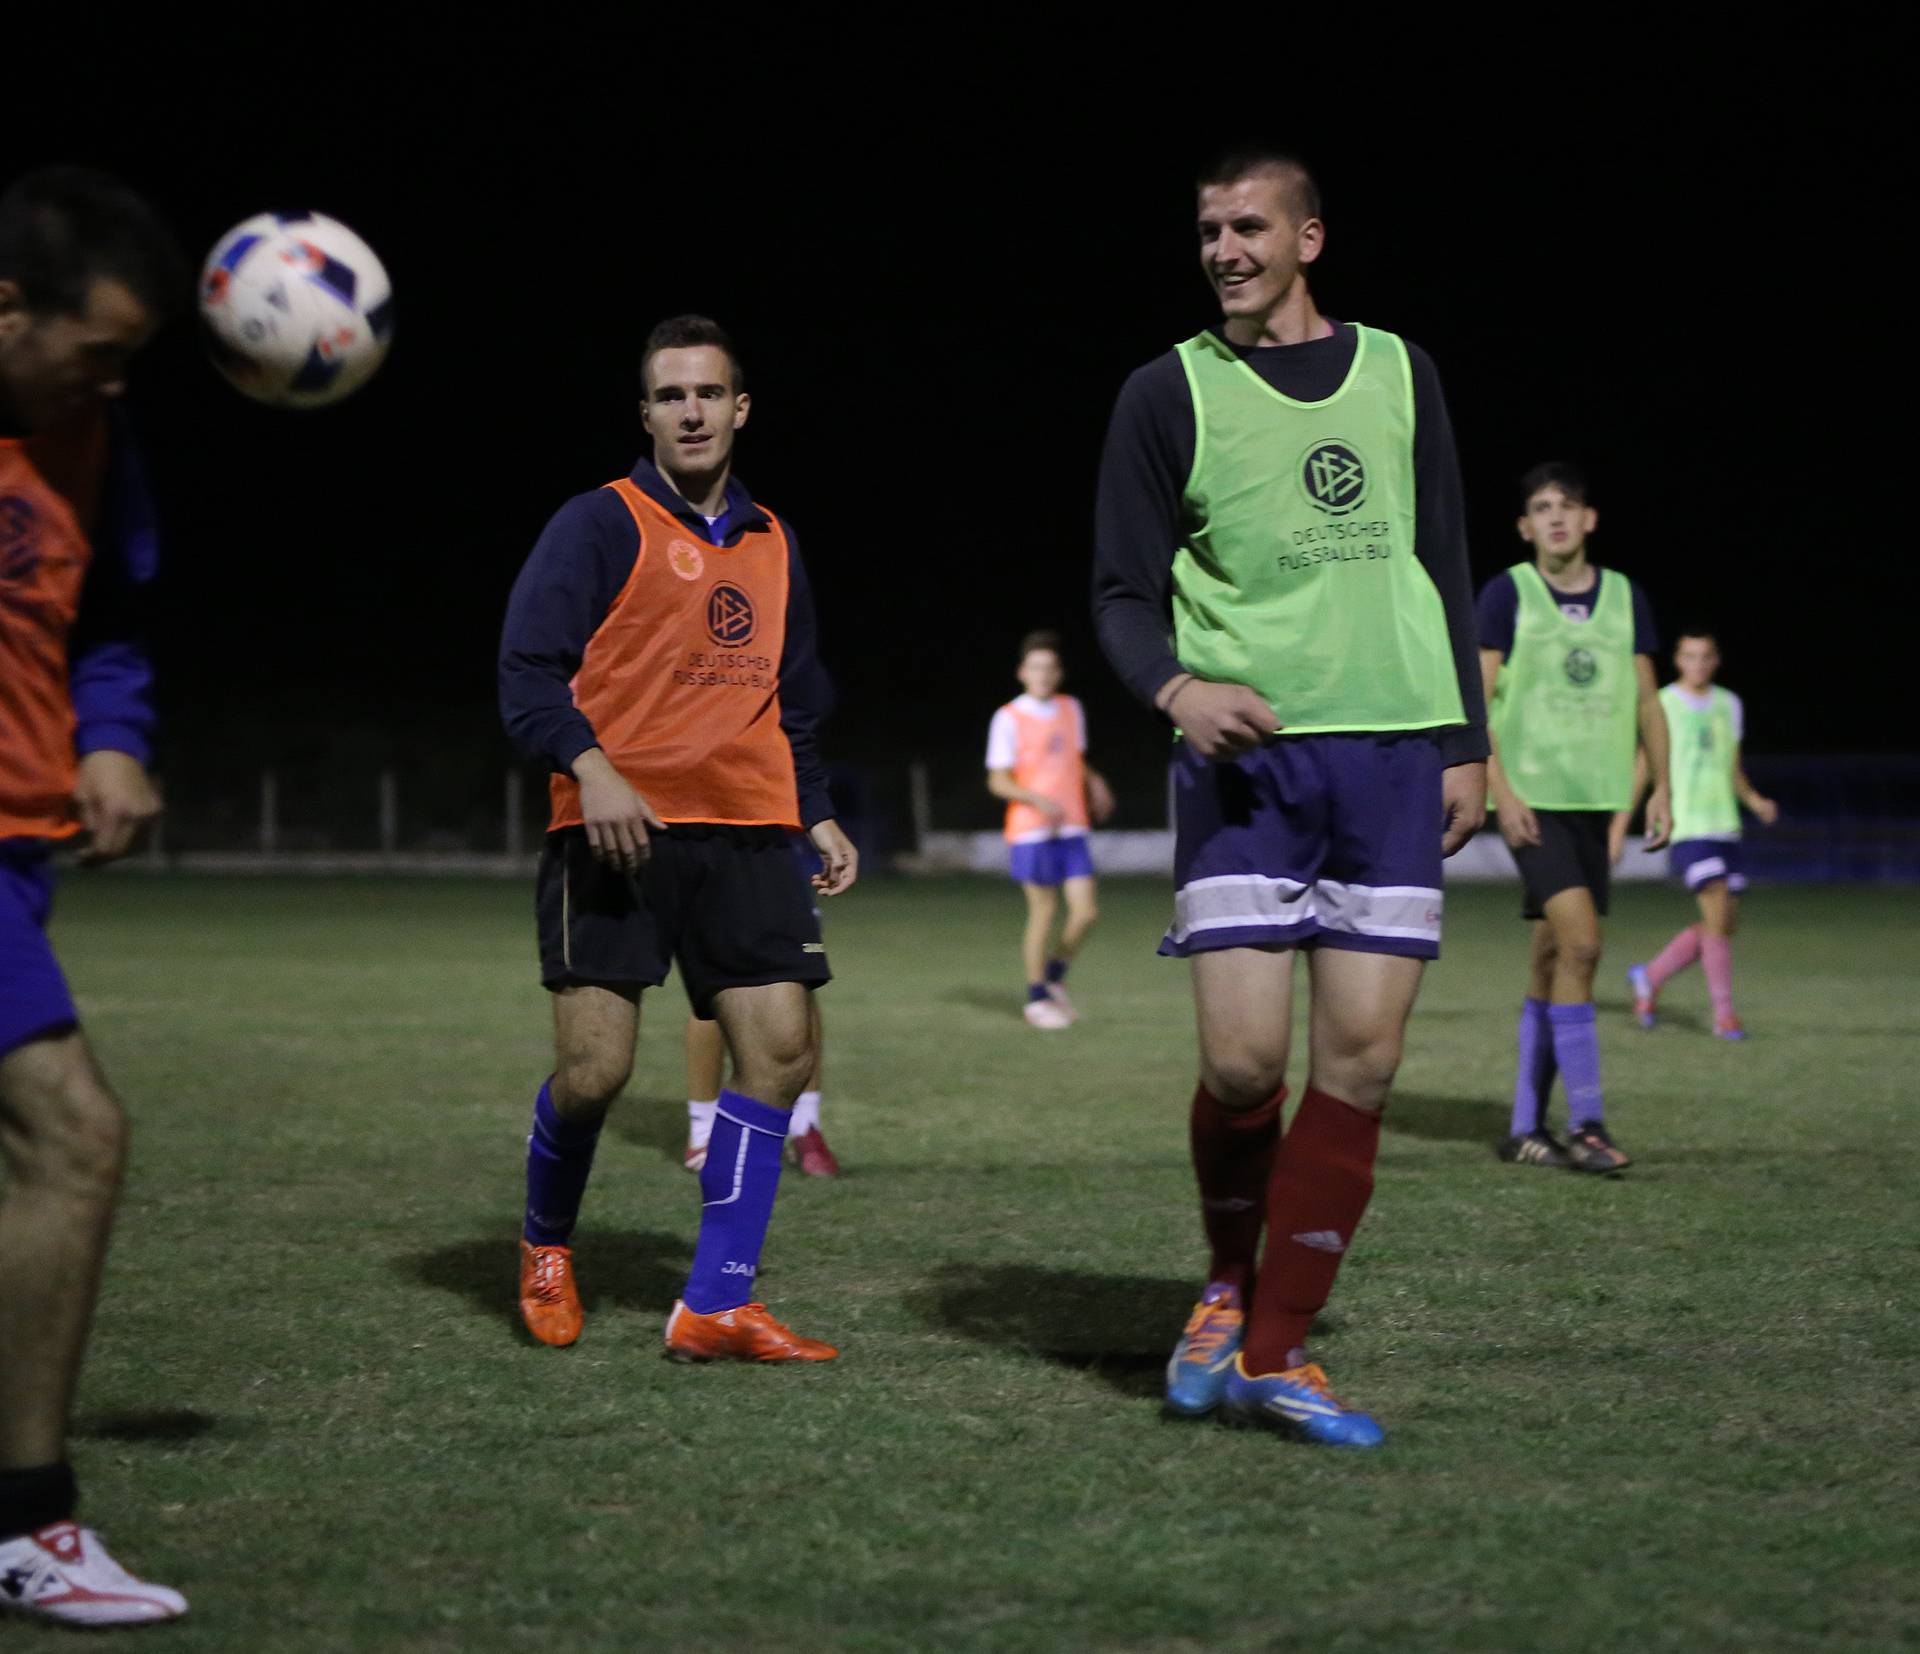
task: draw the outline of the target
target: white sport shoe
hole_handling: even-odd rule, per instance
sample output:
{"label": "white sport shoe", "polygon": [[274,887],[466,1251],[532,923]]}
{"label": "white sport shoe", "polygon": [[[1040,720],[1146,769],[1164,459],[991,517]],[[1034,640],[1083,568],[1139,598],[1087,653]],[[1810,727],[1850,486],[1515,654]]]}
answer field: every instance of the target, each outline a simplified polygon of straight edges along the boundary
{"label": "white sport shoe", "polygon": [[92,1530],[68,1521],[47,1526],[30,1535],[0,1543],[0,1609],[81,1626],[126,1625],[175,1619],[187,1612],[187,1600],[176,1591],[136,1579],[116,1563]]}
{"label": "white sport shoe", "polygon": [[1024,1016],[1027,1023],[1036,1029],[1051,1030],[1061,1030],[1071,1026],[1073,1016],[1050,998],[1029,1001],[1024,1008]]}
{"label": "white sport shoe", "polygon": [[1067,1017],[1070,1022],[1077,1021],[1078,1013],[1063,984],[1055,982],[1047,985],[1047,992],[1051,1000]]}

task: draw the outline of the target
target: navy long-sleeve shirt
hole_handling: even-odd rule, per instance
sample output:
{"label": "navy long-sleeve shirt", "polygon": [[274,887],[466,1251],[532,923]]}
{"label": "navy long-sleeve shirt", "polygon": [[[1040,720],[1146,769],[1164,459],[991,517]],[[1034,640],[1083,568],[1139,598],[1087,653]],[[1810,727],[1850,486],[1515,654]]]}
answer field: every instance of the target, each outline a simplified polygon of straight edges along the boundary
{"label": "navy long-sleeve shirt", "polygon": [[122,751],[149,765],[157,720],[153,700],[154,674],[145,635],[145,602],[158,570],[159,550],[155,518],[142,464],[123,417],[113,411],[107,477],[78,619],[69,642],[69,690],[76,716],[76,748],[81,757],[98,750]]}
{"label": "navy long-sleeve shirt", "polygon": [[[1183,670],[1172,649],[1169,610],[1173,559],[1185,529],[1184,489],[1194,461],[1196,430],[1191,396],[1178,355],[1170,351],[1135,371],[1125,382],[1112,413],[1097,491],[1093,603],[1097,632],[1111,665],[1136,696],[1151,706],[1157,691]],[[1433,732],[1447,765],[1483,760],[1489,752],[1457,449],[1437,371],[1426,352],[1408,341],[1414,400],[1415,552],[1442,599],[1466,722]],[[1335,324],[1331,336],[1290,346],[1236,347],[1239,355],[1268,385],[1296,401],[1323,401],[1335,394],[1351,369],[1358,337],[1352,326]]]}
{"label": "navy long-sleeve shirt", "polygon": [[[580,668],[586,647],[628,580],[638,555],[641,536],[632,514],[614,490],[601,487],[568,500],[547,524],[524,565],[509,599],[499,657],[499,700],[506,731],[521,751],[567,774],[580,754],[600,743],[591,725],[575,704],[570,685]],[[788,600],[779,681],[782,730],[792,751],[801,819],[808,828],[834,814],[818,749],[817,728],[832,709],[832,691],[818,654],[817,624],[810,586],[792,526],[779,519],[789,549]],[[710,522],[665,482],[650,460],[642,458],[631,473],[633,482],[695,535],[720,547],[736,545],[745,534],[769,531],[774,520],[756,505],[738,477],[728,480],[722,513]]]}

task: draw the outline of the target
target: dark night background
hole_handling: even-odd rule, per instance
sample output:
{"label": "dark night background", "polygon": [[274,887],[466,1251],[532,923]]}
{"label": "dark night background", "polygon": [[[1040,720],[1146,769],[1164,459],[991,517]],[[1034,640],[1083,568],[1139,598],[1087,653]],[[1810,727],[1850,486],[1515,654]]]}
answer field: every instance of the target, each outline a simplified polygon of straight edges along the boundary
{"label": "dark night background", "polygon": [[1625,76],[1485,67],[1464,79],[1435,62],[1371,79],[1227,75],[1150,61],[1111,71],[1025,43],[1006,74],[949,61],[937,86],[903,33],[898,63],[862,68],[740,36],[714,37],[678,72],[669,51],[580,32],[579,42],[383,41],[379,53],[248,67],[247,41],[229,37],[193,78],[162,74],[124,39],[71,87],[48,81],[0,106],[10,164],[83,159],[121,174],[164,207],[196,259],[229,224],[265,207],[308,206],[345,219],[382,253],[397,287],[398,339],[381,376],[340,408],[296,415],[249,405],[217,379],[182,325],[142,360],[132,397],[168,535],[159,635],[168,781],[178,819],[270,763],[289,778],[288,819],[395,763],[411,824],[494,815],[506,749],[493,708],[493,650],[506,591],[541,524],[562,499],[626,469],[636,448],[634,353],[651,321],[684,308],[718,315],[742,342],[756,404],[738,469],[801,533],[842,705],[826,744],[892,799],[909,756],[933,760],[947,823],[992,816],[976,775],[988,715],[1010,692],[1014,640],[1035,624],[1061,627],[1101,761],[1123,781],[1123,825],[1157,823],[1162,731],[1121,692],[1098,656],[1086,608],[1092,485],[1109,406],[1126,372],[1212,319],[1189,230],[1191,167],[1223,138],[1266,133],[1299,146],[1320,173],[1331,237],[1313,284],[1325,312],[1406,332],[1439,362],[1463,458],[1478,583],[1516,558],[1514,479],[1545,456],[1584,463],[1603,517],[1596,552],[1647,585],[1666,633],[1686,619],[1721,631],[1727,681],[1748,698],[1750,754],[1899,751],[1913,747],[1900,573],[1908,558],[1892,414],[1907,417],[1889,324],[1897,107],[1861,89],[1869,38],[1797,63],[1730,37]]}

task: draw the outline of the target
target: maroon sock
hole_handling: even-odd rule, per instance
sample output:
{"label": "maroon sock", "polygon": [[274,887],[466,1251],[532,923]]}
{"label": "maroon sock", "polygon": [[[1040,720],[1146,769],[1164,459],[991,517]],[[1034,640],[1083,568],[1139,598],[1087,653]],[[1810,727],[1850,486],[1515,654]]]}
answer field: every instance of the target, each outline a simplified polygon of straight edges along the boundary
{"label": "maroon sock", "polygon": [[1310,1086],[1288,1131],[1269,1184],[1266,1209],[1268,1240],[1256,1281],[1244,1350],[1245,1370],[1256,1375],[1275,1373],[1296,1364],[1315,1314],[1326,1304],[1342,1259],[1369,1201],[1381,1119]]}
{"label": "maroon sock", "polygon": [[1203,1087],[1197,1088],[1192,1102],[1190,1136],[1193,1162],[1201,1196],[1203,1223],[1210,1250],[1209,1282],[1233,1285],[1245,1299],[1252,1281],[1265,1214],[1263,1208],[1279,1134],[1280,1109],[1287,1094],[1284,1086],[1256,1109],[1236,1112],[1223,1108]]}

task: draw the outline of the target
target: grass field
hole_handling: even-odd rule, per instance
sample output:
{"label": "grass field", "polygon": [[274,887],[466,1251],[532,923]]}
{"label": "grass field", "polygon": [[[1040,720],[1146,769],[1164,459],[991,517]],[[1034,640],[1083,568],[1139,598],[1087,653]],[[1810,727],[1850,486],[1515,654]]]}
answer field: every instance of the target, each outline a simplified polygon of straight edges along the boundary
{"label": "grass field", "polygon": [[[1158,1377],[1202,1267],[1184,1137],[1193,1062],[1184,968],[1151,956],[1168,900],[1160,882],[1108,882],[1103,928],[1074,980],[1087,1016],[1068,1034],[1036,1035],[1017,1021],[1016,893],[998,882],[871,882],[832,907],[826,1122],[846,1177],[782,1188],[762,1291],[784,1318],[843,1345],[843,1360],[815,1370],[679,1368],[658,1358],[661,1323],[691,1254],[697,1186],[680,1168],[679,990],[655,995],[635,1080],[606,1138],[577,1244],[589,1331],[570,1352],[533,1347],[515,1324],[513,1251],[528,1103],[546,1064],[546,1007],[533,978],[530,891],[498,883],[72,878],[55,929],[95,1038],[136,1119],[134,1168],[82,1397],[76,1450],[90,1517],[140,1570],[188,1591],[195,1614],[150,1640],[165,1650],[1593,1650],[1887,1649],[1920,1645],[1920,1242],[1914,893],[1860,888],[1757,892],[1735,958],[1747,1044],[1708,1039],[1697,972],[1651,1037],[1629,1026],[1616,969],[1664,940],[1685,898],[1643,886],[1620,893],[1604,972],[1603,1041],[1614,1128],[1640,1163],[1617,1182],[1499,1166],[1524,941],[1512,891],[1471,887],[1450,895],[1447,957],[1429,973],[1384,1141],[1376,1200],[1315,1343],[1339,1386],[1387,1425],[1387,1449],[1351,1457],[1159,1418]],[[8,1648],[59,1635],[6,1627]]]}

